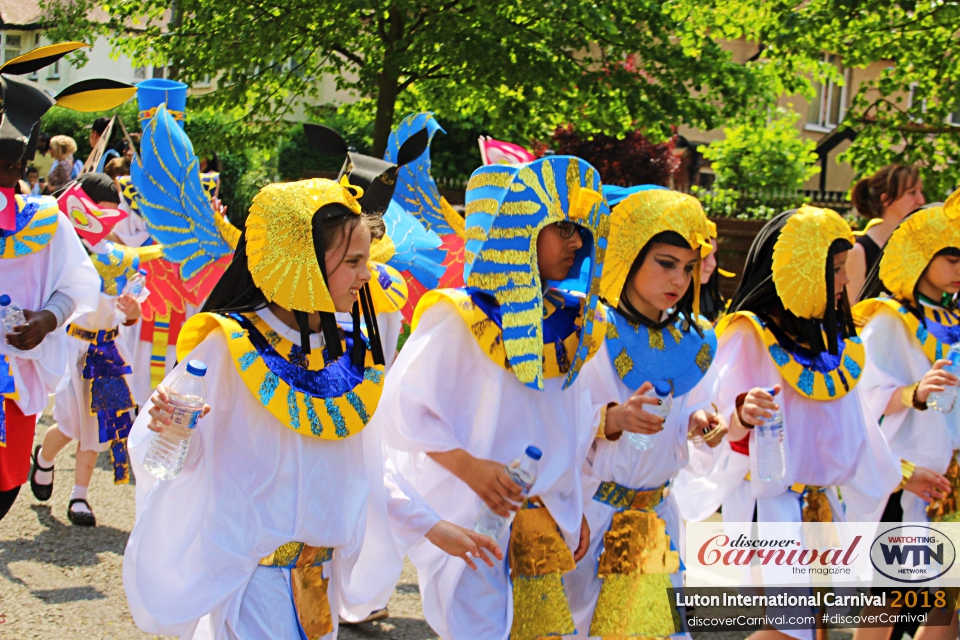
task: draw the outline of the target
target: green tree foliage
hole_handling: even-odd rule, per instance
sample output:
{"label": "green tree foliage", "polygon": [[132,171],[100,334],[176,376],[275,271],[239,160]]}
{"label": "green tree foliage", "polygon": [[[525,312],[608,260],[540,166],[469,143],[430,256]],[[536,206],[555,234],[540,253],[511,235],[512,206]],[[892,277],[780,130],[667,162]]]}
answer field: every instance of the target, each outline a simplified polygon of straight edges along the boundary
{"label": "green tree foliage", "polygon": [[[770,73],[841,83],[845,80],[834,66],[823,61],[824,51],[840,55],[845,66],[862,68],[872,64],[882,66],[875,78],[855,88],[842,127],[850,126],[858,137],[839,159],[851,162],[859,174],[868,174],[888,163],[918,164],[921,168],[928,198],[941,198],[960,183],[960,87],[960,41],[957,37],[957,27],[960,23],[960,2],[956,0],[769,0],[678,0],[673,6],[675,17],[686,17],[688,32],[716,37],[745,38],[763,48],[762,56],[771,63]],[[808,85],[806,95],[814,96]]]}
{"label": "green tree foliage", "polygon": [[[680,42],[676,36],[686,29],[684,18],[669,10],[675,0],[581,0],[515,3],[462,0],[178,0],[171,18],[169,0],[48,0],[42,4],[50,16],[49,38],[91,40],[97,35],[109,36],[116,50],[142,64],[167,64],[176,78],[189,84],[213,76],[219,86],[206,100],[216,108],[242,109],[247,122],[272,123],[297,113],[303,102],[323,101],[321,77],[332,77],[338,87],[370,101],[375,112],[372,153],[382,154],[391,127],[409,110],[434,109],[439,119],[465,117],[479,123],[497,121],[499,135],[522,139],[542,139],[558,125],[572,123],[582,132],[618,135],[639,128],[662,139],[670,136],[669,125],[685,124],[709,130],[730,116],[769,102],[782,87],[764,62],[738,63],[707,33],[690,32]],[[86,19],[94,8],[110,16],[104,23]]]}
{"label": "green tree foliage", "polygon": [[778,107],[769,120],[753,119],[745,123],[723,128],[724,138],[699,148],[704,157],[710,160],[716,177],[716,186],[721,189],[734,189],[742,191],[794,191],[802,187],[803,183],[818,172],[818,167],[813,166],[817,159],[814,141],[804,140],[795,125],[799,115],[791,109]]}

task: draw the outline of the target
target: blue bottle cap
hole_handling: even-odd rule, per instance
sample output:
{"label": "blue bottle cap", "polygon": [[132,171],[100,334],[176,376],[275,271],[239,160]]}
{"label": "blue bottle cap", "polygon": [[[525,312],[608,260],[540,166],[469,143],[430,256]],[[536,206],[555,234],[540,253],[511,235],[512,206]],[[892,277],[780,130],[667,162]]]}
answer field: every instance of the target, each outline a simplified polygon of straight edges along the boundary
{"label": "blue bottle cap", "polygon": [[139,272],[141,275],[145,276],[147,275],[147,271],[144,269],[140,269]]}
{"label": "blue bottle cap", "polygon": [[6,294],[2,294],[4,295],[0,295],[0,306],[5,306],[3,307],[10,305],[11,301],[11,298]]}
{"label": "blue bottle cap", "polygon": [[665,397],[670,394],[672,390],[669,382],[665,381],[658,381],[654,383],[654,389],[658,396]]}
{"label": "blue bottle cap", "polygon": [[775,388],[765,388],[767,389],[763,389],[772,396],[775,396],[776,394]]}
{"label": "blue bottle cap", "polygon": [[197,360],[192,360],[187,363],[186,371],[191,374],[201,377],[205,376],[207,371],[207,367],[205,363],[201,361]]}
{"label": "blue bottle cap", "polygon": [[531,445],[526,448],[525,453],[528,457],[538,461],[542,458],[542,451],[538,448]]}

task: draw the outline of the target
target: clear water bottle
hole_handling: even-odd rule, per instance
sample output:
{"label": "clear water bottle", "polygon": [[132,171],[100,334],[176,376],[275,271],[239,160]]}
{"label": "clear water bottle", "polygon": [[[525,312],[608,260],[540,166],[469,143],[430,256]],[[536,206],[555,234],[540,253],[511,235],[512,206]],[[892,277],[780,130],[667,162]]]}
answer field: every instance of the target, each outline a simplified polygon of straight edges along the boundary
{"label": "clear water bottle", "polygon": [[[542,456],[541,450],[534,446],[528,446],[524,454],[513,461],[505,469],[510,476],[521,488],[523,496],[527,497],[537,477],[537,464]],[[484,502],[481,506],[474,529],[478,533],[488,536],[497,541],[501,538],[513,520],[516,512],[511,512],[509,516],[503,517],[496,514]]]}
{"label": "clear water bottle", "polygon": [[154,433],[144,460],[144,468],[159,480],[166,480],[174,478],[180,473],[189,447],[189,442],[205,403],[206,392],[203,378],[207,370],[206,364],[198,360],[191,360],[187,365],[185,372],[175,379],[168,389],[170,404],[175,408],[171,417],[172,424],[164,426],[164,432]]}
{"label": "clear water bottle", "polygon": [[[773,415],[765,420],[763,424],[756,426],[754,430],[756,437],[758,469],[758,474],[763,481],[779,481],[785,474],[785,457],[783,445],[783,422],[782,413],[779,408]],[[769,394],[774,395],[774,389],[765,389]]]}
{"label": "clear water bottle", "polygon": [[[666,419],[672,408],[672,394],[670,385],[665,381],[657,381],[654,385],[653,390],[644,395],[660,398],[661,405],[647,404],[642,408],[647,412],[660,417]],[[630,432],[625,432],[625,436],[629,444],[634,448],[640,451],[646,451],[653,447],[662,432],[650,434],[645,434]]]}
{"label": "clear water bottle", "polygon": [[[951,412],[955,404],[958,392],[958,386],[946,386],[943,392],[931,392],[928,396],[927,403],[927,407],[942,413],[946,413]],[[945,359],[950,361],[950,364],[943,367],[943,370],[954,375],[960,375],[960,343],[954,343],[951,347]]]}
{"label": "clear water bottle", "polygon": [[[4,294],[0,296],[0,318],[2,321],[5,335],[13,332],[13,328],[25,325],[27,321],[21,307],[12,302],[8,294]],[[10,350],[19,353],[23,351],[8,344],[7,346]]]}
{"label": "clear water bottle", "polygon": [[[141,269],[129,279],[121,291],[121,295],[130,295],[137,299],[142,292],[145,286],[147,273],[146,270]],[[118,309],[117,316],[120,322],[123,323],[127,321],[127,316],[123,311]]]}

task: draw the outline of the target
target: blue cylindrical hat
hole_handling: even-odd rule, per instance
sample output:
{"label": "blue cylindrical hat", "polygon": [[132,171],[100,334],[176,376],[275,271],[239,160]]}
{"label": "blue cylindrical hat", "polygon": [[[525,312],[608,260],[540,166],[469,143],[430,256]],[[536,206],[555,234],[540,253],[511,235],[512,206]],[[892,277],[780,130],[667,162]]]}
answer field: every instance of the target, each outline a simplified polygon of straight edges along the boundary
{"label": "blue cylindrical hat", "polygon": [[176,81],[159,78],[144,80],[136,85],[139,114],[141,122],[141,126],[145,126],[148,121],[155,115],[157,107],[161,104],[166,104],[167,110],[183,129],[188,85]]}

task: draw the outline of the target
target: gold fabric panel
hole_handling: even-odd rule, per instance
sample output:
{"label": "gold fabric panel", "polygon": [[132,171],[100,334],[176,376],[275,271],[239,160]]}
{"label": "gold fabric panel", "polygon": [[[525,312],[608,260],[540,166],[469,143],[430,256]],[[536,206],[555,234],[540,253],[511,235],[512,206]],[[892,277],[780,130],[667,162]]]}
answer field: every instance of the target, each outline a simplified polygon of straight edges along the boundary
{"label": "gold fabric panel", "polygon": [[804,495],[802,514],[802,522],[823,523],[833,522],[833,518],[832,509],[825,492],[823,488],[815,487],[807,485],[807,491]]}
{"label": "gold fabric panel", "polygon": [[960,488],[960,465],[957,461],[957,455],[958,451],[954,451],[947,469],[945,475],[951,486],[951,491],[945,499],[941,500],[935,500],[927,506],[926,513],[929,520],[935,522],[956,522],[960,521],[960,515],[957,508],[957,495]]}
{"label": "gold fabric panel", "polygon": [[681,630],[679,615],[669,598],[669,590],[672,586],[669,574],[640,574],[626,575],[614,574],[605,578],[590,627],[590,636],[599,636],[607,640],[643,637],[667,637]]}
{"label": "gold fabric panel", "polygon": [[640,511],[631,509],[615,514],[610,528],[604,535],[604,551],[601,556],[598,568],[598,577],[605,578],[612,574],[630,574],[636,572],[647,574],[661,573],[668,574],[677,572],[679,568],[679,553],[670,549],[670,540],[666,532],[665,522],[653,511]]}

